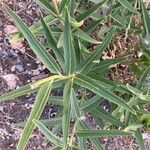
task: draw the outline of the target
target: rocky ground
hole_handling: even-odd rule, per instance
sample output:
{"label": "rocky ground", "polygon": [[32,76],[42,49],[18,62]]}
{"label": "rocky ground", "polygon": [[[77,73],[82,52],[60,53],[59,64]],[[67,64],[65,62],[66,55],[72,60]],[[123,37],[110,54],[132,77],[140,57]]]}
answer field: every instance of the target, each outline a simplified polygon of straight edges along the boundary
{"label": "rocky ground", "polygon": [[[42,64],[37,60],[35,56],[30,49],[26,41],[15,44],[10,44],[10,38],[9,33],[17,31],[17,29],[13,23],[11,19],[2,8],[0,3],[0,95],[1,95],[9,91],[31,82],[44,77],[48,75],[48,72],[44,68]],[[18,123],[26,120],[32,107],[35,97],[34,95],[27,95],[12,101],[8,102],[0,102],[0,150],[16,150],[16,144],[18,141],[22,129],[14,126],[14,123]],[[11,8],[19,14],[28,26],[34,23],[33,22],[38,20],[37,15],[40,9],[33,0],[5,0],[4,2],[8,4]],[[101,141],[106,144],[106,150],[126,150],[126,149],[130,150],[135,149],[133,150],[138,150],[137,144],[135,143],[134,139],[130,138],[125,139],[120,137],[121,138],[110,139],[106,138]],[[47,141],[41,133],[36,130],[32,135],[30,140],[26,149],[29,150],[45,150],[50,149],[51,144]],[[52,106],[48,104],[45,109],[42,116],[44,118],[50,118],[53,111],[55,111],[55,108],[52,109]],[[148,133],[144,133],[145,141],[147,144],[147,149],[150,149],[150,143],[147,141],[150,140],[150,136]]]}

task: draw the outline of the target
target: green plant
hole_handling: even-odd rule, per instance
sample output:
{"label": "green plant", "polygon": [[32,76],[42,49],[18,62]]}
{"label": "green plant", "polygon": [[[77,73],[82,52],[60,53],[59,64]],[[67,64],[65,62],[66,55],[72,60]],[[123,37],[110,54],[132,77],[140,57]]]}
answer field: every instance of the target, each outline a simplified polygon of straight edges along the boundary
{"label": "green plant", "polygon": [[[118,82],[107,80],[107,75],[110,65],[124,61],[125,57],[123,57],[107,60],[101,60],[102,53],[105,51],[112,41],[112,39],[120,30],[125,29],[127,37],[129,30],[136,33],[140,33],[144,38],[146,32],[149,36],[149,19],[147,11],[144,6],[142,1],[140,1],[140,9],[131,5],[136,3],[134,0],[120,0],[112,2],[106,16],[99,16],[99,12],[97,10],[106,2],[109,4],[106,0],[100,2],[92,3],[92,7],[82,12],[80,3],[73,0],[62,0],[60,4],[58,5],[55,0],[49,2],[46,0],[35,0],[51,14],[45,17],[40,14],[40,21],[39,21],[28,28],[21,20],[8,6],[4,4],[4,7],[8,13],[13,19],[15,23],[20,30],[20,32],[13,34],[12,42],[26,38],[31,48],[40,60],[53,75],[17,89],[4,95],[0,96],[0,101],[5,101],[11,99],[30,93],[37,92],[37,95],[29,117],[25,125],[16,150],[23,150],[25,147],[34,128],[37,127],[54,145],[54,149],[86,149],[86,139],[88,138],[95,148],[96,149],[104,149],[99,140],[98,137],[109,136],[126,136],[134,134],[142,150],[145,149],[140,129],[142,120],[141,114],[150,114],[142,109],[143,103],[139,102],[142,98],[144,103],[148,101],[147,96],[149,89],[147,89],[145,96],[145,85],[143,85],[149,72],[149,66],[144,72],[139,81],[139,84],[135,87],[129,85],[125,86]],[[60,112],[55,116],[57,117],[49,120],[40,120],[41,114],[45,106],[48,101],[59,106]],[[93,30],[98,30],[103,25],[109,22],[112,20],[111,26],[107,26],[106,34],[104,33],[103,37],[99,39],[92,38],[90,35]],[[84,119],[84,115],[88,111],[95,120],[98,127],[97,131],[89,128]],[[144,33],[142,34],[141,29],[134,24],[131,16],[139,14],[141,11],[144,22]],[[111,110],[108,112],[99,105],[106,99],[111,103]],[[56,97],[51,94],[51,90],[57,88],[63,89],[63,96]],[[58,128],[58,132],[62,132],[62,137],[59,137],[47,128],[46,126],[55,126]],[[46,36],[46,43],[40,43],[35,36]],[[84,26],[84,20],[88,21],[89,17],[92,21],[88,26]],[[57,21],[59,22],[56,29],[50,25]],[[97,95],[91,97],[88,95],[89,91]],[[92,51],[91,44],[93,44],[97,47]],[[124,118],[125,118],[123,122],[119,120],[123,114]],[[51,54],[46,50],[50,48],[52,50]],[[73,141],[77,137],[78,145]],[[131,19],[132,20],[128,23],[127,19]],[[140,120],[137,122],[137,118]]]}

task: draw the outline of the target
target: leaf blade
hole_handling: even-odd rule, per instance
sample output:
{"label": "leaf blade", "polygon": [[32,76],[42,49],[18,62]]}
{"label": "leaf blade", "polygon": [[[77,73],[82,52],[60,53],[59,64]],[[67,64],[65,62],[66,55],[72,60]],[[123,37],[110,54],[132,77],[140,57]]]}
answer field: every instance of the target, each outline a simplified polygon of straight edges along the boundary
{"label": "leaf blade", "polygon": [[74,79],[75,83],[92,91],[100,96],[104,97],[104,98],[109,100],[121,107],[123,107],[134,114],[136,114],[135,110],[131,107],[122,99],[114,94],[110,91],[105,88],[99,84],[93,79],[87,76],[82,74],[77,74],[79,75],[76,75]]}
{"label": "leaf blade", "polygon": [[22,21],[19,16],[16,15],[8,6],[4,4],[4,6],[9,15],[12,17],[17,26],[24,35],[28,42],[31,48],[38,57],[40,59],[47,69],[49,69],[52,73],[56,73],[60,74],[60,69],[58,65],[52,56],[47,52],[43,46],[35,37],[28,28]]}

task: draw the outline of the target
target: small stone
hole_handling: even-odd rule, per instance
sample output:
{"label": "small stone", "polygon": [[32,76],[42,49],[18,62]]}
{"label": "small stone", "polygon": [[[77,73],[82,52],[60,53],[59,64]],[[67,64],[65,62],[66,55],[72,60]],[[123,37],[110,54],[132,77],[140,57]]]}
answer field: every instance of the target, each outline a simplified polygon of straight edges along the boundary
{"label": "small stone", "polygon": [[39,75],[40,73],[40,72],[37,68],[36,70],[32,70],[32,75]]}
{"label": "small stone", "polygon": [[6,82],[8,86],[11,90],[15,89],[17,85],[17,82],[19,79],[16,75],[12,74],[7,74],[0,77],[3,78]]}
{"label": "small stone", "polygon": [[14,72],[16,67],[14,66],[11,67],[11,72]]}
{"label": "small stone", "polygon": [[23,72],[24,70],[23,66],[19,64],[15,66],[16,68],[19,72]]}

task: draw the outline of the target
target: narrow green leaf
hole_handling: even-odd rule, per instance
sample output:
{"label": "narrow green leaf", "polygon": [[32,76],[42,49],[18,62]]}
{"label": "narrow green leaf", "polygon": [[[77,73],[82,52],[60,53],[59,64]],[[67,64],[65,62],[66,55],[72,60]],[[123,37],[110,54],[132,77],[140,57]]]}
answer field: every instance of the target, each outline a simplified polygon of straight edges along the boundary
{"label": "narrow green leaf", "polygon": [[4,4],[4,6],[6,10],[13,19],[16,24],[20,30],[24,35],[28,42],[31,48],[40,60],[45,66],[48,69],[53,73],[57,73],[60,74],[60,69],[58,65],[54,59],[46,50],[43,46],[35,37],[28,28],[22,21],[19,16],[16,15],[8,6]]}
{"label": "narrow green leaf", "polygon": [[97,107],[103,100],[104,99],[99,96],[99,95],[95,95],[97,96],[94,96],[86,101],[82,103],[81,108],[82,110],[87,111],[93,111],[93,109]]}
{"label": "narrow green leaf", "polygon": [[100,47],[99,45],[94,52],[90,54],[88,58],[80,65],[82,65],[82,69],[79,71],[84,72],[88,72],[90,69],[92,65],[93,67],[93,61],[97,60],[98,59],[99,59],[102,54],[102,53],[107,47],[110,43],[112,39],[113,34],[115,30],[115,28],[112,28],[107,35],[103,41],[101,45],[100,43]]}
{"label": "narrow green leaf", "polygon": [[62,148],[57,146],[55,147],[48,150],[62,150]]}
{"label": "narrow green leaf", "polygon": [[49,97],[50,92],[52,87],[52,83],[53,81],[49,82],[51,83],[45,83],[44,86],[43,84],[39,90],[38,95],[37,93],[36,99],[34,103],[34,105],[29,116],[26,124],[20,138],[19,142],[17,146],[17,150],[24,150],[27,143],[32,132],[34,128],[34,125],[32,121],[34,119],[38,120],[40,117],[47,102]]}
{"label": "narrow green leaf", "polygon": [[60,117],[55,118],[57,117],[48,119],[40,120],[41,123],[46,126],[51,127],[55,125],[61,124],[62,122],[62,118]]}
{"label": "narrow green leaf", "polygon": [[76,61],[75,58],[75,52],[73,46],[71,34],[71,32],[69,20],[70,20],[69,17],[68,9],[66,8],[65,20],[64,27],[63,38],[64,36],[64,56],[65,62],[64,69],[67,74],[70,74],[74,72],[75,68]]}
{"label": "narrow green leaf", "polygon": [[[34,34],[35,34],[39,33],[42,29],[41,21],[40,20],[34,23],[34,24],[29,27],[29,30]],[[19,31],[20,32],[17,32],[11,35],[13,36],[11,40],[12,43],[15,42],[19,41],[24,39],[24,38],[23,34]],[[57,19],[54,17],[50,15],[49,15],[45,17],[44,16],[44,21],[45,21],[47,25],[49,25],[56,21]]]}
{"label": "narrow green leaf", "polygon": [[92,7],[87,10],[81,14],[76,18],[77,21],[81,21],[89,17],[90,16],[102,6],[107,0],[102,0],[104,1],[97,3],[99,4],[96,4]]}
{"label": "narrow green leaf", "polygon": [[[96,150],[103,150],[103,147],[100,142],[97,138],[94,138],[90,137],[89,139],[94,146]],[[80,120],[79,122],[81,126],[82,129],[85,130],[89,130],[89,126],[88,128],[87,124]]]}
{"label": "narrow green leaf", "polygon": [[44,32],[46,36],[47,43],[49,44],[50,48],[52,48],[53,51],[60,65],[62,65],[64,62],[63,56],[63,52],[61,51],[62,50],[57,48],[57,43],[55,38],[50,29],[46,24],[42,16],[40,17]]}
{"label": "narrow green leaf", "polygon": [[52,15],[56,16],[55,11],[55,9],[54,9],[52,4],[47,0],[36,0],[36,4],[37,3],[41,6],[46,10],[52,14]]}
{"label": "narrow green leaf", "polygon": [[72,112],[75,116],[76,117],[80,118],[80,114],[81,116],[80,111],[79,103],[76,97],[74,89],[72,87],[71,92],[71,106]]}
{"label": "narrow green leaf", "polygon": [[116,12],[115,12],[112,14],[111,15],[112,18],[124,27],[126,27],[127,22],[126,24],[126,22],[119,13],[117,10]]}
{"label": "narrow green leaf", "polygon": [[60,6],[60,12],[62,12],[66,5],[70,3],[68,2],[71,0],[62,0]]}
{"label": "narrow green leaf", "polygon": [[130,3],[126,0],[118,0],[124,7],[132,12],[137,13],[138,13]]}
{"label": "narrow green leaf", "polygon": [[38,90],[38,88],[35,89],[31,89],[30,85],[26,85],[21,87],[20,88],[13,91],[7,93],[1,96],[0,97],[0,101],[2,101],[11,100],[20,96],[22,96],[27,94],[32,93]]}
{"label": "narrow green leaf", "polygon": [[138,96],[143,92],[141,91],[136,88],[135,88],[132,86],[128,84],[127,83],[127,88],[129,91],[137,96]]}
{"label": "narrow green leaf", "polygon": [[49,99],[49,101],[51,104],[63,106],[63,98],[60,96],[50,96]]}
{"label": "narrow green leaf", "polygon": [[149,27],[150,23],[150,18],[147,10],[142,0],[140,0],[141,7],[142,13],[142,18],[144,25],[144,30],[146,31],[146,35],[149,35],[150,33],[150,25]]}
{"label": "narrow green leaf", "polygon": [[117,130],[79,130],[75,133],[78,135],[76,136],[89,138],[94,137],[110,137],[123,136],[127,136],[131,135],[131,133]]}
{"label": "narrow green leaf", "polygon": [[95,64],[92,68],[91,67],[92,71],[99,69],[100,70],[104,68],[107,68],[111,65],[113,65],[121,62],[125,59],[123,58],[119,57],[121,58],[108,59],[100,61],[100,63]]}
{"label": "narrow green leaf", "polygon": [[139,78],[137,85],[136,83],[136,88],[139,89],[141,88],[147,77],[150,72],[150,66],[146,67],[143,71],[143,73],[140,77],[140,80]]}
{"label": "narrow green leaf", "polygon": [[91,112],[94,113],[96,116],[101,118],[105,120],[105,121],[109,121],[108,122],[113,124],[114,125],[119,126],[117,127],[123,126],[123,123],[122,123],[115,117],[108,112],[100,108],[96,109]]}
{"label": "narrow green leaf", "polygon": [[100,44],[101,42],[96,40],[92,38],[86,33],[83,31],[79,29],[72,35],[74,35],[82,39],[83,40],[93,44]]}
{"label": "narrow green leaf", "polygon": [[136,114],[136,113],[133,108],[128,105],[124,100],[114,94],[110,91],[108,90],[104,87],[97,83],[97,81],[85,75],[79,74],[77,76],[76,74],[75,80],[74,78],[75,83],[92,91],[102,97],[111,101],[119,106],[124,108],[133,113]]}
{"label": "narrow green leaf", "polygon": [[48,139],[53,143],[58,146],[63,148],[64,144],[64,142],[59,138],[55,135],[43,125],[40,121],[33,119],[33,122],[36,127],[38,127],[38,128],[47,138]]}
{"label": "narrow green leaf", "polygon": [[71,92],[72,84],[72,80],[70,80],[66,82],[63,95],[63,109],[62,124],[62,128],[64,143],[65,144],[64,147],[66,148],[69,135],[70,124],[70,120],[71,114],[70,115],[71,110],[70,112],[71,108]]}
{"label": "narrow green leaf", "polygon": [[[135,137],[138,143],[140,150],[146,150],[144,142],[142,135],[141,129],[137,129],[134,133],[134,137]],[[133,116],[132,115],[133,123],[137,121],[137,118]]]}
{"label": "narrow green leaf", "polygon": [[[39,120],[43,125],[44,125],[48,127],[53,127],[54,126],[62,123],[62,118],[60,117],[58,117],[56,118],[45,119]],[[22,121],[24,122],[15,123],[14,126],[16,127],[20,127],[24,128],[24,127],[26,123],[26,121]]]}
{"label": "narrow green leaf", "polygon": [[[38,91],[38,90],[40,86],[36,88],[32,89],[31,86],[32,85],[26,85],[24,86],[23,86],[13,91],[11,91],[5,94],[0,96],[0,101],[4,101],[11,100],[20,96],[27,95],[25,94],[33,93],[37,91]],[[58,80],[54,81],[53,86],[53,88],[56,88],[61,86],[63,82],[63,80],[59,81],[60,80],[56,81]],[[53,103],[62,105],[62,103],[57,103],[61,101],[59,99],[58,102],[53,102],[53,99],[52,102]],[[33,85],[35,83],[34,81]]]}
{"label": "narrow green leaf", "polygon": [[[78,147],[83,150],[86,150],[87,148],[87,142],[86,144],[87,139],[86,138],[78,137],[77,136],[78,142],[79,147],[78,145]],[[79,120],[77,127],[77,130],[81,130],[82,129],[82,125]]]}
{"label": "narrow green leaf", "polygon": [[87,33],[88,33],[94,30],[104,19],[102,18],[99,19],[94,21],[87,26],[85,26],[82,30]]}

